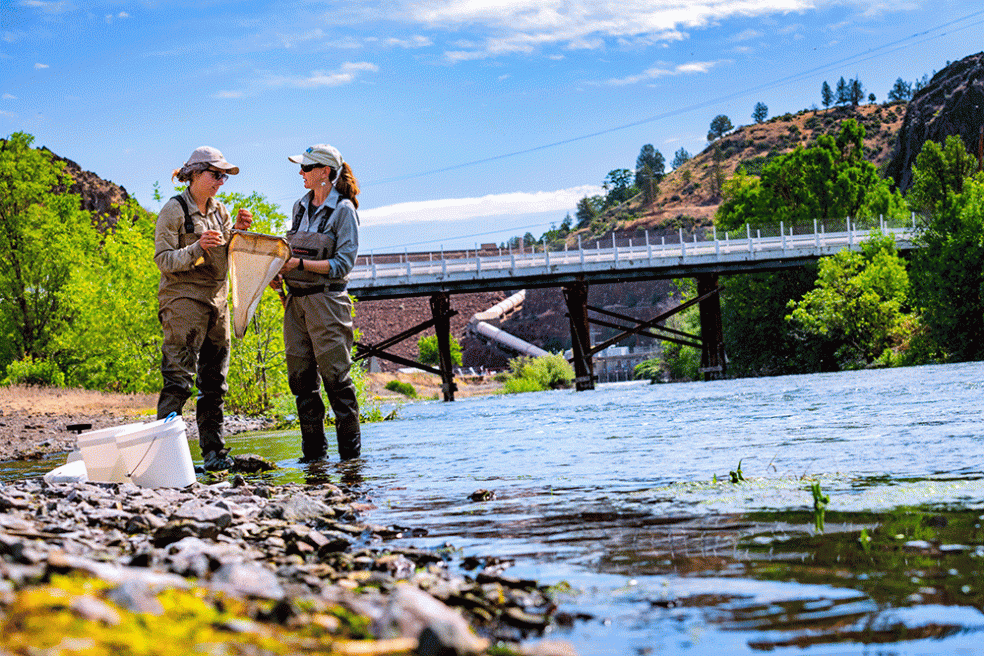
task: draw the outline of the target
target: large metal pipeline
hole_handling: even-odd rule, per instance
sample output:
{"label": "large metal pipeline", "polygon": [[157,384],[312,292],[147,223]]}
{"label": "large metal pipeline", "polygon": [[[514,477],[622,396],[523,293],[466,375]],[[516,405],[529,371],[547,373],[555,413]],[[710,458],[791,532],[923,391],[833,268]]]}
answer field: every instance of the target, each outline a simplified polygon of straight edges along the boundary
{"label": "large metal pipeline", "polygon": [[488,321],[500,320],[506,315],[521,307],[525,299],[525,290],[521,290],[488,310],[474,314],[469,323],[469,330],[512,351],[533,357],[549,356],[549,352],[510,334],[492,325]]}

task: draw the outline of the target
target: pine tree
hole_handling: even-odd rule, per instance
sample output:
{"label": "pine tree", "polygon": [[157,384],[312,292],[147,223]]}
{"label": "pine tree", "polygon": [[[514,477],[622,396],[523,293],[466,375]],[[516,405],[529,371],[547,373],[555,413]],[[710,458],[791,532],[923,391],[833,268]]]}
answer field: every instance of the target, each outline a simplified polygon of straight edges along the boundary
{"label": "pine tree", "polygon": [[759,102],[755,105],[752,116],[756,123],[763,123],[768,115],[768,108],[763,102]]}
{"label": "pine tree", "polygon": [[827,82],[828,81],[824,81],[821,88],[821,93],[822,103],[825,108],[829,108],[831,104],[833,104],[834,97],[831,88]]}

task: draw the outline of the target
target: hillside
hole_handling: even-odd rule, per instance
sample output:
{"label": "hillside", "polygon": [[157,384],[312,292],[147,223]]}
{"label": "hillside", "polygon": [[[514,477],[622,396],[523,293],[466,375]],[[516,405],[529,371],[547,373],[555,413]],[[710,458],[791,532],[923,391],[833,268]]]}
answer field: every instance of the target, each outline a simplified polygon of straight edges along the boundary
{"label": "hillside", "polygon": [[[891,160],[906,111],[904,102],[886,105],[875,104],[817,110],[805,110],[772,118],[760,124],[741,126],[713,143],[676,170],[670,171],[659,184],[659,192],[652,206],[644,207],[640,194],[610,214],[616,230],[673,229],[695,225],[709,225],[721,200],[715,179],[715,149],[720,148],[720,168],[724,179],[730,178],[742,164],[749,173],[758,173],[770,158],[792,151],[799,145],[810,147],[823,134],[837,135],[842,121],[853,118],[865,127],[865,151],[867,159],[883,170]],[[632,219],[617,219],[621,216],[634,215]]]}

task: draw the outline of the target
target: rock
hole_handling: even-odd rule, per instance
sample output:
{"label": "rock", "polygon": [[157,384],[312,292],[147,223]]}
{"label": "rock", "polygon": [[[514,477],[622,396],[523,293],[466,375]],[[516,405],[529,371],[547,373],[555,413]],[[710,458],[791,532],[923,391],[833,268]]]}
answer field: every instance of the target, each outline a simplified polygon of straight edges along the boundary
{"label": "rock", "polygon": [[982,125],[981,117],[984,112],[984,51],[950,64],[936,74],[927,85],[916,93],[908,105],[902,127],[897,138],[898,144],[886,171],[896,182],[899,189],[904,192],[912,183],[912,167],[926,140],[932,140],[942,144],[948,135],[959,135],[970,153],[977,154]]}
{"label": "rock", "polygon": [[203,523],[187,519],[183,519],[169,522],[155,531],[153,535],[154,545],[159,548],[165,547],[186,537],[196,537],[213,539],[220,533],[217,525],[209,523]]}
{"label": "rock", "polygon": [[271,461],[255,454],[236,454],[231,456],[234,464],[230,471],[251,474],[279,469],[277,465]]}
{"label": "rock", "polygon": [[236,593],[249,597],[276,600],[284,599],[285,591],[279,583],[275,574],[263,566],[251,563],[232,563],[223,565],[212,576],[212,582],[232,588]]}
{"label": "rock", "polygon": [[282,501],[271,503],[264,508],[261,514],[264,518],[281,519],[291,522],[300,522],[311,521],[324,516],[333,516],[331,508],[323,503],[304,494],[293,495]]}
{"label": "rock", "polygon": [[473,502],[493,500],[496,498],[495,492],[488,490],[484,489],[480,489],[471,493],[468,498]]}
{"label": "rock", "polygon": [[197,500],[193,500],[183,503],[171,517],[172,521],[177,520],[190,520],[194,522],[213,524],[220,529],[226,528],[232,522],[232,516],[228,509],[223,508],[217,505],[206,505]]}
{"label": "rock", "polygon": [[381,629],[383,637],[418,637],[417,653],[421,656],[441,656],[477,654],[488,648],[489,642],[474,634],[468,624],[460,614],[425,592],[407,584],[399,584],[395,588],[383,617]]}

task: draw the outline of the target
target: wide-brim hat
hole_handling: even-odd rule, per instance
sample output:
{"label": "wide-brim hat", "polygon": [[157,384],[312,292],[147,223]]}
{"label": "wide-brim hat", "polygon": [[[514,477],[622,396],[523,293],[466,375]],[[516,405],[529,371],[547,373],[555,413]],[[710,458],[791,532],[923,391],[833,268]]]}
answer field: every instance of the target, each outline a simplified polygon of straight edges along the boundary
{"label": "wide-brim hat", "polygon": [[198,163],[206,163],[215,168],[222,170],[231,175],[235,175],[239,173],[239,168],[228,162],[223,155],[218,149],[207,146],[203,146],[195,149],[185,165],[190,165]]}
{"label": "wide-brim hat", "polygon": [[302,165],[320,164],[328,166],[339,171],[343,163],[342,157],[339,151],[332,146],[325,144],[317,144],[306,149],[303,154],[288,157],[289,161]]}

